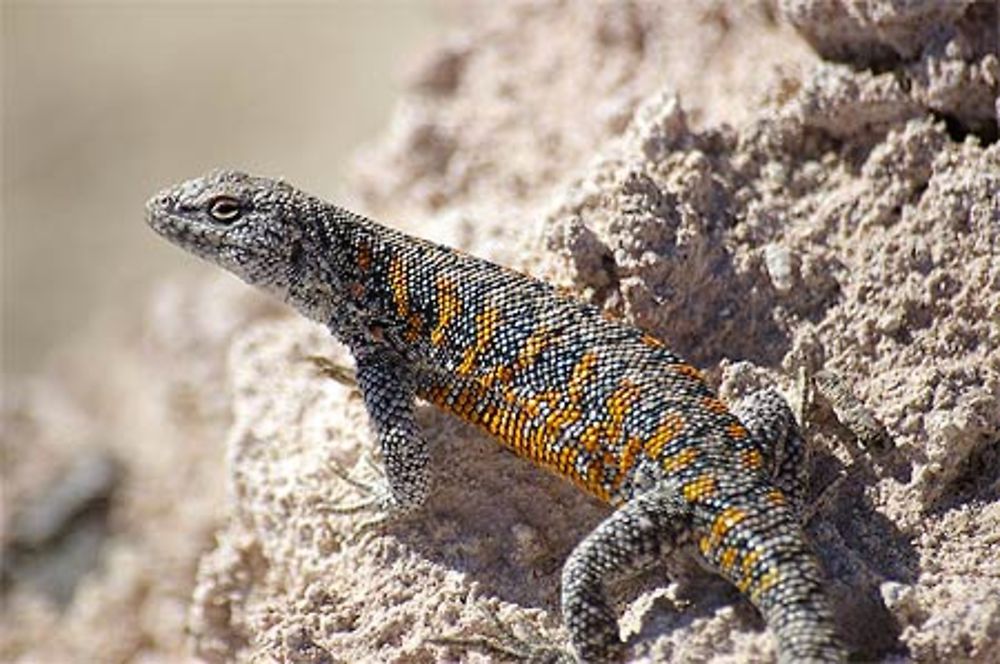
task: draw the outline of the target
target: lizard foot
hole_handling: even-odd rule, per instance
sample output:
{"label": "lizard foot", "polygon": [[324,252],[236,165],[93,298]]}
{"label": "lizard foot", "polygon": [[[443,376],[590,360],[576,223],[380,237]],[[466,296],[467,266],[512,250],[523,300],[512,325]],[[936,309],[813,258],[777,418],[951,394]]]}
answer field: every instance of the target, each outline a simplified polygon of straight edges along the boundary
{"label": "lizard foot", "polygon": [[362,460],[373,479],[360,479],[353,477],[349,471],[339,463],[331,462],[330,471],[347,484],[361,493],[362,497],[354,502],[345,504],[327,504],[318,509],[323,513],[337,515],[351,515],[360,514],[364,516],[355,526],[348,541],[356,541],[366,534],[377,529],[396,518],[403,511],[399,509],[391,494],[383,473],[370,453],[362,455]]}
{"label": "lizard foot", "polygon": [[353,388],[357,388],[357,382],[356,371],[348,366],[337,363],[323,356],[315,355],[308,355],[303,358],[311,363],[318,374],[324,377],[335,381],[345,386]]}
{"label": "lizard foot", "polygon": [[533,626],[525,626],[526,635],[522,636],[500,618],[497,608],[490,604],[488,608],[480,606],[476,608],[490,624],[490,633],[471,636],[462,636],[458,634],[446,635],[428,640],[433,644],[469,650],[475,650],[530,664],[573,664],[577,661],[567,642],[560,642],[544,634]]}

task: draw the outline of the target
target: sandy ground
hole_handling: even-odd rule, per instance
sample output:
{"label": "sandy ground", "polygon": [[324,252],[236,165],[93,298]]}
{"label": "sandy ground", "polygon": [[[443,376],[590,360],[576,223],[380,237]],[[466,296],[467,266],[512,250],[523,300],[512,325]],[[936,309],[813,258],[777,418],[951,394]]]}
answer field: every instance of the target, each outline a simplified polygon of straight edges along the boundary
{"label": "sandy ground", "polygon": [[[390,223],[550,279],[614,314],[647,328],[703,368],[728,400],[764,383],[776,383],[797,402],[803,373],[829,372],[890,435],[890,450],[865,449],[865,432],[840,404],[808,403],[801,408],[809,434],[815,506],[807,527],[827,571],[840,625],[856,658],[868,661],[996,661],[1000,640],[1000,155],[997,140],[997,15],[994,3],[816,2],[787,0],[780,3],[533,3],[469,12],[466,29],[422,57],[384,139],[359,156],[354,189],[368,212]],[[492,613],[518,637],[559,638],[558,584],[561,562],[606,509],[428,405],[418,411],[436,461],[436,488],[424,512],[374,535],[353,539],[359,519],[325,514],[323,507],[358,497],[330,468],[337,461],[364,477],[371,438],[358,393],[318,372],[309,355],[348,359],[324,331],[222,277],[164,284],[141,316],[127,315],[103,336],[104,352],[66,348],[57,370],[10,391],[4,403],[4,607],[0,657],[5,661],[477,662],[500,658],[499,652],[432,641],[444,635],[472,639],[497,632]],[[752,608],[731,589],[683,559],[669,562],[615,588],[634,661],[770,661],[775,645]]]}

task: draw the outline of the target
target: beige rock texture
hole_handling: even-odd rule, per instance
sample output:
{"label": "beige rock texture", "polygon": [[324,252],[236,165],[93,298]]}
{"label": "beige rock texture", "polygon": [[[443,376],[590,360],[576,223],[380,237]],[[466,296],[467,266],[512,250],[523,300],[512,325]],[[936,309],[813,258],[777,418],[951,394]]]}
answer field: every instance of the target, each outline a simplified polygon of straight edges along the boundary
{"label": "beige rock texture", "polygon": [[[465,29],[422,56],[386,136],[359,157],[355,189],[370,213],[386,222],[549,279],[614,315],[651,330],[705,370],[731,401],[764,384],[779,384],[801,408],[810,440],[813,507],[806,526],[830,578],[839,623],[856,658],[866,661],[992,662],[1000,651],[1000,150],[997,140],[997,8],[992,2],[782,2],[615,3],[541,2],[470,8]],[[321,329],[221,278],[207,283],[172,282],[153,295],[144,318],[120,321],[103,332],[113,340],[101,382],[92,378],[93,346],[64,350],[56,372],[11,391],[4,404],[5,560],[0,658],[5,661],[486,662],[506,657],[487,636],[560,639],[558,588],[561,562],[607,511],[568,484],[513,456],[470,427],[423,404],[417,414],[432,447],[436,489],[419,515],[362,533],[365,516],[329,512],[363,497],[334,470],[337,463],[370,480],[372,439],[358,393],[319,371],[314,355],[349,363],[346,352]],[[631,661],[724,662],[771,661],[775,644],[751,606],[729,587],[681,556],[615,587]],[[863,450],[842,412],[814,400],[802,376],[829,371],[890,434],[892,450]],[[45,587],[45,564],[73,568],[71,556],[94,558],[72,592]]]}

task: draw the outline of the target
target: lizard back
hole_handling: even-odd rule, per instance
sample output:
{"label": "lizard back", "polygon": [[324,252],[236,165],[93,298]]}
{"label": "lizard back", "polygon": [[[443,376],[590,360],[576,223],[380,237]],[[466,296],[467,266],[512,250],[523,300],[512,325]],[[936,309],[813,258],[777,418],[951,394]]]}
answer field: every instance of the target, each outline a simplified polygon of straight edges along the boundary
{"label": "lizard back", "polygon": [[516,453],[567,478],[602,501],[618,504],[632,496],[636,488],[669,474],[691,482],[700,478],[698,456],[731,455],[739,465],[752,469],[764,466],[760,451],[741,424],[708,388],[699,371],[668,350],[659,340],[635,328],[604,317],[596,308],[562,295],[546,283],[442,246],[411,237],[358,217],[330,228],[329,249],[339,249],[330,282],[342,282],[350,305],[340,310],[359,313],[356,323],[367,342],[389,344],[414,370],[419,395],[489,432]]}

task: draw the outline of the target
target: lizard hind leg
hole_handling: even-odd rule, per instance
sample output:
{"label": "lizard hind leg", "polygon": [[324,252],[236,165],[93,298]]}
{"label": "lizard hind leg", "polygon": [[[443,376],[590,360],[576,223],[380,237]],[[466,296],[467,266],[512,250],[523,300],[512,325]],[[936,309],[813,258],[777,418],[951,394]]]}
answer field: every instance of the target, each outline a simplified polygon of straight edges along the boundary
{"label": "lizard hind leg", "polygon": [[609,582],[643,569],[681,545],[690,524],[690,513],[678,491],[666,486],[659,486],[634,497],[595,528],[572,552],[563,568],[561,597],[564,622],[569,632],[572,645],[582,662],[618,661],[623,657],[624,645],[620,638],[617,619],[607,595],[606,587]]}
{"label": "lizard hind leg", "polygon": [[741,400],[734,406],[733,411],[746,427],[760,446],[772,481],[790,500],[793,507],[799,514],[803,514],[806,480],[806,450],[804,441],[792,410],[783,396],[774,387],[758,391]]}

